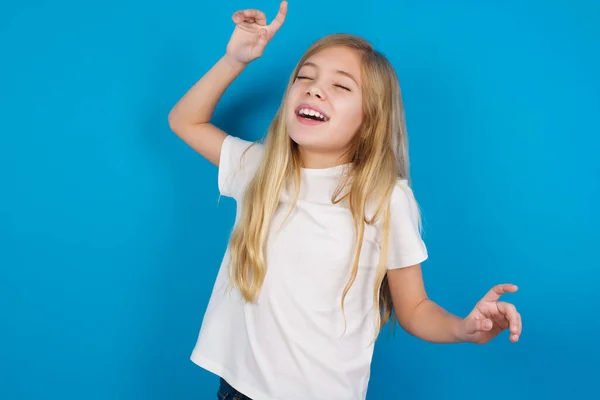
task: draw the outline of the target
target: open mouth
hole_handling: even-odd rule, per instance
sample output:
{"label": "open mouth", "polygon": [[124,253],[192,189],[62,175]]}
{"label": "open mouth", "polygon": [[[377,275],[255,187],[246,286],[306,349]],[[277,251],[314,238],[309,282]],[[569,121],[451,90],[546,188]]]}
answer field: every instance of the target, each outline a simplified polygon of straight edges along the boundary
{"label": "open mouth", "polygon": [[301,122],[312,124],[322,122],[327,122],[329,119],[329,117],[321,111],[317,110],[312,107],[305,106],[301,106],[296,109],[296,114],[298,118]]}

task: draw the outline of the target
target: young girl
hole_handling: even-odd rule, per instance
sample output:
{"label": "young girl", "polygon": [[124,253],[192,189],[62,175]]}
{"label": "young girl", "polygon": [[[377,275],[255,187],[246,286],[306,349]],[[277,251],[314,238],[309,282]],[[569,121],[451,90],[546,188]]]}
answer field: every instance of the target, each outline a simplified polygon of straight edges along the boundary
{"label": "young girl", "polygon": [[172,130],[200,154],[219,167],[218,185],[221,194],[235,198],[238,205],[234,230],[222,262],[191,360],[222,378],[218,398],[266,400],[366,399],[374,341],[381,327],[394,317],[407,332],[427,341],[442,343],[470,342],[483,344],[510,327],[510,340],[517,341],[521,332],[521,318],[513,305],[498,300],[501,294],[518,290],[509,283],[492,288],[465,319],[450,314],[426,297],[420,266],[428,254],[420,235],[418,207],[410,187],[407,139],[399,83],[388,60],[363,39],[349,35],[330,35],[314,43],[301,59],[292,74],[281,105],[270,126],[264,143],[251,143],[227,134],[208,122],[222,93],[250,62],[262,55],[266,45],[284,22],[288,6],[284,0],[275,19],[267,25],[264,13],[256,10],[237,11],[232,17],[236,26],[223,57],[179,101],[168,116]]}

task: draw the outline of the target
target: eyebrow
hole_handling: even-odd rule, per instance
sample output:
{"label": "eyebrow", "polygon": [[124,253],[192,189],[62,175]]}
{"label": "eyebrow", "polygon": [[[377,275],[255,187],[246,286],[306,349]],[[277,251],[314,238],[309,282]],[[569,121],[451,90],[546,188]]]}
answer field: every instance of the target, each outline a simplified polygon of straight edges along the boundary
{"label": "eyebrow", "polygon": [[[360,86],[357,80],[355,79],[353,75],[348,72],[341,70],[337,69],[339,70],[334,71],[337,73],[348,77],[354,81],[359,88]],[[305,62],[301,67],[307,66],[311,66],[316,68],[318,69],[319,67],[315,63],[309,62]]]}

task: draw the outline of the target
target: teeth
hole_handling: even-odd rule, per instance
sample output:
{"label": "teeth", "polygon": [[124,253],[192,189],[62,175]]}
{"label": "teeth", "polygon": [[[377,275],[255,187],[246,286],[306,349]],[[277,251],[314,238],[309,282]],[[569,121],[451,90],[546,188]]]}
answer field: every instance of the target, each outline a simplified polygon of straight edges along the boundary
{"label": "teeth", "polygon": [[300,115],[311,116],[317,117],[319,119],[323,121],[325,121],[325,116],[318,112],[314,110],[306,108],[302,109],[300,109],[299,112]]}

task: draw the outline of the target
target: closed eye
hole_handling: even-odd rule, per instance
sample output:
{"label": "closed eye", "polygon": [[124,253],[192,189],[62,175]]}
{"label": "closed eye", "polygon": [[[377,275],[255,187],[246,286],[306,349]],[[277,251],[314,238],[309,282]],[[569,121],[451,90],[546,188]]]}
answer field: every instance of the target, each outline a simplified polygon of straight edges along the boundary
{"label": "closed eye", "polygon": [[312,78],[304,76],[297,76],[296,80],[297,79],[312,79]]}
{"label": "closed eye", "polygon": [[348,91],[351,91],[351,89],[345,86],[338,84],[333,85],[335,86]]}

